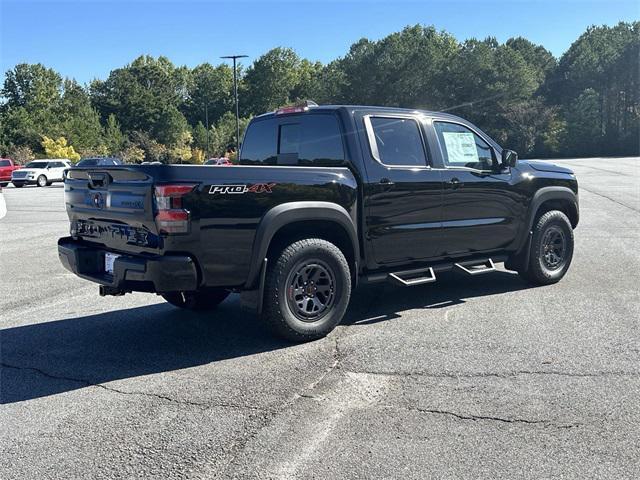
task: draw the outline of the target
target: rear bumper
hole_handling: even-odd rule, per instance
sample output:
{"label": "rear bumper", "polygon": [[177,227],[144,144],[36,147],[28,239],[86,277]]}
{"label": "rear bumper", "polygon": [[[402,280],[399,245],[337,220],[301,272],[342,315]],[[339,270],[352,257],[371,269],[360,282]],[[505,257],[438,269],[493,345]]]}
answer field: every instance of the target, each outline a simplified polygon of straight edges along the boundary
{"label": "rear bumper", "polygon": [[58,254],[61,262],[66,269],[84,279],[119,290],[128,291],[138,291],[162,293],[176,291],[192,291],[198,288],[198,273],[195,263],[189,256],[173,255],[146,257],[123,254],[115,260],[113,275],[106,273],[104,269],[104,258],[106,250],[99,247],[91,246],[70,237],[65,237],[58,240]]}

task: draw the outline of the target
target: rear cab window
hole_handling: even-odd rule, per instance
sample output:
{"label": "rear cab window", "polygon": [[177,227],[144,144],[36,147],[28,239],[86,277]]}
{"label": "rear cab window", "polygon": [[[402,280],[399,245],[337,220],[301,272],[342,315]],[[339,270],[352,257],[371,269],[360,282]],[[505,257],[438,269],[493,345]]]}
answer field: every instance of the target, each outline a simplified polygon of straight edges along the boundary
{"label": "rear cab window", "polygon": [[306,113],[299,115],[287,115],[271,117],[253,122],[249,127],[245,135],[240,157],[240,164],[251,165],[330,166],[339,166],[344,164],[345,155],[340,125],[336,115],[323,113],[311,114]]}

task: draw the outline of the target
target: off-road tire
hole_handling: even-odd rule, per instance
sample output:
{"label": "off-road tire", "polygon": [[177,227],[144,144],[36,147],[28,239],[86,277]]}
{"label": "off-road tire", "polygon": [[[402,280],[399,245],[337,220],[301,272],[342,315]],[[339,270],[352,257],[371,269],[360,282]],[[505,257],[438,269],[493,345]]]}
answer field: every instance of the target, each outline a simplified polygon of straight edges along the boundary
{"label": "off-road tire", "polygon": [[[517,272],[526,281],[535,285],[547,285],[555,283],[561,280],[568,270],[571,263],[574,249],[574,238],[572,226],[566,215],[562,211],[553,210],[547,212],[540,217],[534,226],[528,268]],[[562,238],[563,250],[561,258],[552,268],[545,259],[545,250],[546,240],[551,233]]]}
{"label": "off-road tire", "polygon": [[[342,251],[335,245],[323,239],[309,238],[296,241],[285,248],[274,258],[269,263],[266,279],[262,317],[277,335],[293,342],[307,342],[326,336],[340,323],[348,306],[351,293],[351,276],[348,263]],[[302,286],[303,294],[296,294],[295,283],[311,270],[310,284],[318,273],[314,268],[321,269],[317,285],[324,284],[315,292],[310,292],[320,303],[322,298],[327,299],[325,308],[317,313],[317,317],[303,317],[303,310],[310,305],[314,308],[315,300],[305,297],[301,300],[297,299],[309,292]],[[325,293],[319,293],[323,288]]]}
{"label": "off-road tire", "polygon": [[230,290],[219,288],[211,288],[193,292],[173,292],[162,294],[162,297],[169,303],[177,307],[195,311],[209,311],[214,309],[228,297]]}

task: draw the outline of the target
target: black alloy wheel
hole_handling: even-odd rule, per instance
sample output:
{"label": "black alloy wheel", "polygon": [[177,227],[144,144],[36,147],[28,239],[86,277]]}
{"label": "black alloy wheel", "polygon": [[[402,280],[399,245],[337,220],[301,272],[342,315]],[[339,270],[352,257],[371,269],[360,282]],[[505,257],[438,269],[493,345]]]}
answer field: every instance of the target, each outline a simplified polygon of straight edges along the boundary
{"label": "black alloy wheel", "polygon": [[314,322],[320,319],[333,305],[335,298],[335,274],[328,264],[317,259],[301,261],[290,273],[287,280],[288,289],[287,294],[287,301],[292,312],[301,320],[305,322]]}
{"label": "black alloy wheel", "polygon": [[548,285],[558,282],[567,272],[572,260],[574,248],[574,238],[572,225],[565,213],[557,210],[551,210],[541,215],[537,220],[533,228],[528,265],[518,271],[519,275],[529,283],[536,285]]}
{"label": "black alloy wheel", "polygon": [[540,250],[541,259],[549,270],[555,270],[561,268],[565,259],[566,245],[566,238],[561,228],[556,225],[552,225],[547,228],[543,235]]}

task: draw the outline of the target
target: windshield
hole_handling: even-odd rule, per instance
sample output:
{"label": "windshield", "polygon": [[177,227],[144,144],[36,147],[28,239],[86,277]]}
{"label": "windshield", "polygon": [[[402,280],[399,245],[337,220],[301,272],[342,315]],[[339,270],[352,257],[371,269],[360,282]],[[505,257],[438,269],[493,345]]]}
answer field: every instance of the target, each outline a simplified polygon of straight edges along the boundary
{"label": "windshield", "polygon": [[34,162],[29,162],[26,166],[26,168],[36,168],[40,169],[45,168],[48,164],[48,162],[38,161],[32,161]]}

